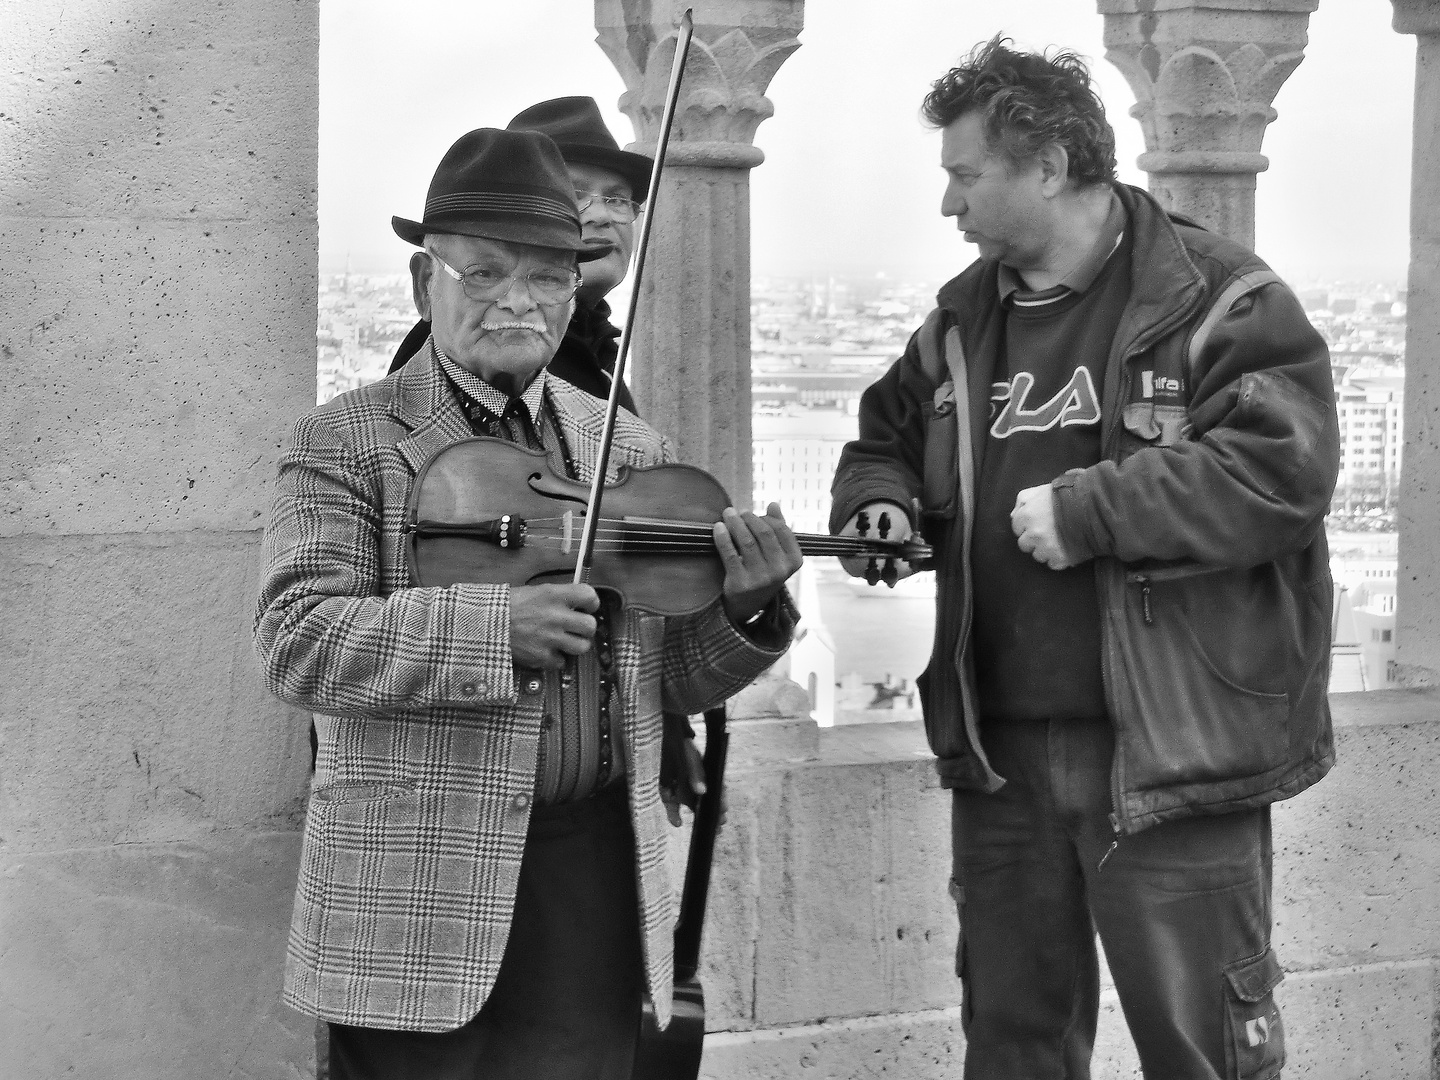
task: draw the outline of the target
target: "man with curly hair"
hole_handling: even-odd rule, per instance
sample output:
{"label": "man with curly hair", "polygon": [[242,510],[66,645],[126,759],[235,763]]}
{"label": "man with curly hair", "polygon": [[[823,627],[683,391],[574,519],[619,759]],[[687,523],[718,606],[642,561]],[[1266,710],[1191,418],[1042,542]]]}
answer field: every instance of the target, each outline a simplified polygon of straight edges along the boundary
{"label": "man with curly hair", "polygon": [[949,178],[941,206],[982,257],[938,292],[938,304],[895,365],[863,396],[859,439],[847,446],[835,478],[832,529],[852,534],[887,526],[892,539],[921,526],[935,549],[938,592],[934,654],[920,684],[928,738],[953,801],[953,892],[961,915],[956,974],[962,979],[967,1078],[1087,1078],[1098,1015],[1097,931],[1146,1077],[1173,1080],[1277,1077],[1284,1061],[1283,1031],[1272,993],[1283,974],[1271,946],[1271,804],[1315,784],[1334,762],[1326,692],[1331,589],[1323,522],[1338,469],[1338,431],[1327,350],[1289,289],[1250,251],[1164,210],[1148,193],[1115,182],[1114,138],[1084,64],[1071,53],[1022,53],[996,37],[935,83],[922,111],[941,134],[941,164]]}

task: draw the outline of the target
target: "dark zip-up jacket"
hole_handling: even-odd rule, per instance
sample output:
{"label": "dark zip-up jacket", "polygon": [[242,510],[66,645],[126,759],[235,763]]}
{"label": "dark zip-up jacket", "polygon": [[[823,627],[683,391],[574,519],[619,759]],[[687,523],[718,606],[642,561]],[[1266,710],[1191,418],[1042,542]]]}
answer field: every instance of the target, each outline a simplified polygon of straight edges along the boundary
{"label": "dark zip-up jacket", "polygon": [[[1101,612],[1100,635],[1105,694],[1117,740],[1112,772],[1113,826],[1127,835],[1168,819],[1264,805],[1302,792],[1326,773],[1335,759],[1327,693],[1332,592],[1323,522],[1338,472],[1339,441],[1328,350],[1292,294],[1252,252],[1179,218],[1172,218],[1144,191],[1116,184],[1132,235],[1131,293],[1107,359],[1102,396],[1102,461],[1054,480],[1057,527],[1069,555],[1093,562]],[[845,448],[833,486],[832,530],[867,503],[880,500],[935,509],[949,487],[953,514],[925,513],[923,531],[936,550],[937,614],[932,660],[919,681],[927,733],[944,786],[993,790],[1002,784],[979,747],[971,626],[969,544],[975,475],[985,447],[991,382],[1005,326],[993,261],[979,261],[938,292],[940,334],[956,327],[964,355],[953,388],[961,435],[952,477],[926,476],[926,431],[937,411],[937,379],[926,373],[917,332],[904,355],[862,398],[859,439]],[[1157,402],[1156,387],[1179,388],[1178,405]],[[1204,344],[1190,347],[1202,322]]]}

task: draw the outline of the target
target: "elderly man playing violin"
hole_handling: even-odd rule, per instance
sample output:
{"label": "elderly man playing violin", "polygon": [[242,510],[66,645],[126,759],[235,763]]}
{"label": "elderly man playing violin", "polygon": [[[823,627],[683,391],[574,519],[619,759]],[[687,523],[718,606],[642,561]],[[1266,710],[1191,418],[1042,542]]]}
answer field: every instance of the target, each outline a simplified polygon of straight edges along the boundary
{"label": "elderly man playing violin", "polygon": [[[625,279],[634,247],[636,221],[647,193],[653,159],[621,149],[603,119],[593,97],[570,96],[544,100],[521,111],[507,124],[507,130],[539,131],[551,138],[559,150],[576,195],[585,246],[596,249],[595,256],[588,255],[568,325],[548,369],[550,373],[602,399],[609,397],[620,332],[611,322],[606,296]],[[661,794],[673,823],[680,824],[679,805],[695,807],[698,796],[704,793],[703,764],[696,749],[688,716],[667,712],[662,750]],[[388,371],[392,375],[423,348],[431,333],[430,321],[421,317],[399,346]],[[636,415],[641,414],[623,378],[617,390],[618,405]]]}
{"label": "elderly man playing violin", "polygon": [[[545,371],[567,327],[587,251],[570,180],[554,142],[541,133],[481,129],[463,136],[439,163],[421,221],[394,218],[396,234],[420,248],[410,262],[417,307],[433,328],[420,353],[398,373],[320,406],[300,420],[284,453],[263,551],[266,562],[254,638],[269,686],[281,699],[314,712],[320,746],[303,842],[285,980],[286,1003],[330,1022],[330,1074],[338,1080],[629,1079],[643,991],[648,988],[662,1022],[671,999],[674,890],[666,862],[666,822],[658,791],[662,708],[693,714],[731,696],[781,657],[797,616],[783,585],[802,562],[797,541],[773,504],[764,517],[728,509],[712,531],[724,572],[723,595],[694,614],[667,618],[628,609],[587,585],[463,582],[443,587],[416,587],[406,557],[406,507],[419,471],[436,452],[480,434],[542,450],[556,474],[589,483],[601,439],[605,404]],[[611,468],[667,462],[667,442],[631,414],[617,418]]]}

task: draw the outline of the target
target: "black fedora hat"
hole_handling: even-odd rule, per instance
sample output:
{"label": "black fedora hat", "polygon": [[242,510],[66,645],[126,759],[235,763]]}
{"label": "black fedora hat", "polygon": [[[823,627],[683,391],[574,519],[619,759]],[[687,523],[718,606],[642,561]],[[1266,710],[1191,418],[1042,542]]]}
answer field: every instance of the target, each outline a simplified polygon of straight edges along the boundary
{"label": "black fedora hat", "polygon": [[421,222],[394,216],[391,224],[399,238],[419,247],[428,233],[454,234],[573,251],[582,262],[602,256],[606,251],[585,247],[573,188],[560,153],[549,137],[537,132],[480,128],[461,136],[444,155],[431,181]]}
{"label": "black fedora hat", "polygon": [[507,130],[516,131],[523,130],[538,131],[548,136],[557,144],[565,161],[598,166],[617,173],[630,185],[633,199],[641,202],[646,198],[652,166],[652,158],[622,150],[604,123],[594,98],[583,96],[571,96],[548,100],[529,107],[515,116],[507,126]]}

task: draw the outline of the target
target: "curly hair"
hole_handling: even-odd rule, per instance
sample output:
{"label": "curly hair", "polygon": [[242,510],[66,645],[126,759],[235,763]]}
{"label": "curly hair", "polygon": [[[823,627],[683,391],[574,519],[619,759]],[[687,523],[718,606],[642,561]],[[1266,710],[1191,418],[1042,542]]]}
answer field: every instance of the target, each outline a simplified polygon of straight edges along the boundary
{"label": "curly hair", "polygon": [[1070,176],[1083,186],[1116,179],[1115,138],[1085,62],[1067,49],[1047,54],[1022,52],[1006,47],[1012,40],[999,35],[973,49],[962,61],[934,83],[922,106],[922,115],[931,126],[942,129],[969,112],[979,111],[988,147],[999,152],[1014,166],[1032,160],[1046,145],[1057,144],[1067,152]]}

